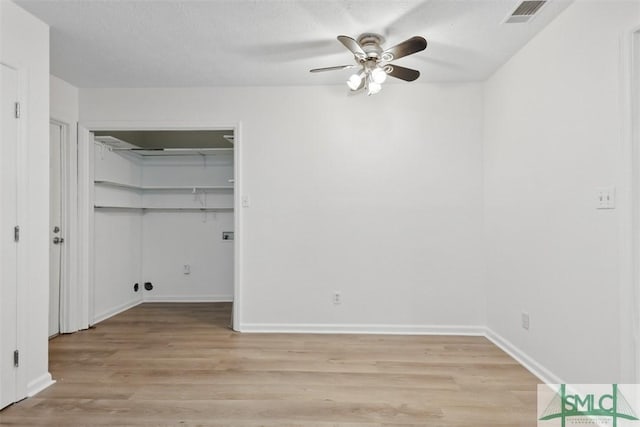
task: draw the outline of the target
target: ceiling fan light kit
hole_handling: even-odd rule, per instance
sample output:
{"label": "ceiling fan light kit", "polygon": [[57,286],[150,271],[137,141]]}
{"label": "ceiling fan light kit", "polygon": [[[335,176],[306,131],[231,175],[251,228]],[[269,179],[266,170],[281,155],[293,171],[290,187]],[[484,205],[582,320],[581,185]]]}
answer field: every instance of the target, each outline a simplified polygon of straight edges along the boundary
{"label": "ceiling fan light kit", "polygon": [[312,69],[310,72],[319,72],[339,70],[360,67],[358,71],[349,77],[346,83],[350,90],[354,92],[365,89],[368,95],[379,93],[388,75],[406,81],[415,81],[420,75],[419,71],[391,64],[391,61],[422,51],[427,47],[427,41],[422,37],[416,36],[385,50],[380,46],[384,43],[384,38],[378,34],[364,33],[356,40],[348,36],[341,35],[336,38],[348,49],[353,53],[356,65],[346,65]]}
{"label": "ceiling fan light kit", "polygon": [[359,89],[363,81],[363,79],[367,76],[363,73],[357,73],[352,75],[351,75],[347,82],[348,87],[353,91],[355,91]]}

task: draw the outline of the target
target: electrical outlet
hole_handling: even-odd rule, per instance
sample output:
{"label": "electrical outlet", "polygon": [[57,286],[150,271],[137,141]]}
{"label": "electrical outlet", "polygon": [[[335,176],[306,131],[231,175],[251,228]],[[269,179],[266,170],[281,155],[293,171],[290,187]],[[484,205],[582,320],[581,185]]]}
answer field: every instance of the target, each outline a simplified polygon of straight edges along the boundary
{"label": "electrical outlet", "polygon": [[340,305],[342,302],[342,297],[340,292],[339,291],[335,291],[333,294],[333,304],[336,305]]}
{"label": "electrical outlet", "polygon": [[529,330],[530,324],[530,317],[528,313],[524,312],[522,312],[521,316],[521,320],[522,328],[526,330]]}
{"label": "electrical outlet", "polygon": [[185,275],[189,275],[191,272],[191,268],[189,264],[185,264],[183,267],[183,274]]}

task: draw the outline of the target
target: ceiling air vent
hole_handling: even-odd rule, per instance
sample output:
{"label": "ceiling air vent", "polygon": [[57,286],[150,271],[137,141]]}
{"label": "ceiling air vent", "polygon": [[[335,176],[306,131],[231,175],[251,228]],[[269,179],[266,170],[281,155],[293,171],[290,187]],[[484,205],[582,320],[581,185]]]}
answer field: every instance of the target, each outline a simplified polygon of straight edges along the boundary
{"label": "ceiling air vent", "polygon": [[546,2],[545,0],[539,0],[535,1],[531,0],[526,0],[521,3],[518,6],[515,10],[511,15],[507,17],[505,23],[524,23],[529,22],[542,7]]}

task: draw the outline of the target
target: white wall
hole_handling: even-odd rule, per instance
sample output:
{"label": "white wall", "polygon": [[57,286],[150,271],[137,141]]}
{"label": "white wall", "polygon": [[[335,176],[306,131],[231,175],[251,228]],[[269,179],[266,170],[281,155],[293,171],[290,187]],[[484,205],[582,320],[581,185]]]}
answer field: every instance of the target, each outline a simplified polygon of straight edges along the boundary
{"label": "white wall", "polygon": [[[621,66],[621,41],[626,32],[640,24],[640,4],[636,1],[597,2],[579,1],[572,5],[488,80],[485,87],[485,210],[488,301],[488,326],[515,350],[535,360],[550,377],[576,383],[635,382],[633,354],[629,348],[631,319],[629,300],[633,297],[625,280],[625,246],[628,236],[623,235],[625,214],[630,209],[627,183],[622,178],[629,162],[624,156]],[[596,210],[594,187],[617,185],[617,210]],[[523,310],[530,314],[530,331],[519,327]]]}
{"label": "white wall", "polygon": [[18,215],[21,228],[21,241],[19,245],[19,298],[19,325],[18,330],[23,369],[19,375],[21,394],[33,394],[51,383],[47,357],[48,340],[49,248],[48,242],[49,214],[49,27],[11,2],[0,0],[0,61],[19,70],[23,113],[20,129],[21,135],[18,166],[19,198]]}
{"label": "white wall", "polygon": [[141,275],[142,265],[141,249],[142,233],[142,212],[134,210],[115,210],[101,209],[96,211],[94,219],[95,239],[94,253],[95,257],[94,296],[94,318],[92,323],[96,323],[141,302],[143,291],[134,292],[133,286],[137,282],[142,289]]}
{"label": "white wall", "polygon": [[[233,213],[228,212],[168,211],[146,211],[143,218],[143,249],[142,254],[143,278],[145,282],[151,282],[154,287],[152,291],[143,291],[145,300],[168,302],[233,301],[233,241],[222,241],[222,231],[234,231]],[[190,274],[183,274],[184,265],[190,265]]]}
{"label": "white wall", "polygon": [[[150,281],[154,286],[153,291],[144,291],[144,298],[148,301],[233,301],[233,257],[234,241],[222,241],[222,231],[234,231],[234,214],[229,211],[212,212],[198,211],[160,211],[146,210],[143,219],[142,264],[144,282]],[[232,156],[218,156],[207,157],[157,158],[145,159],[142,170],[143,184],[148,187],[157,186],[231,186],[228,180],[234,177]],[[233,208],[233,193],[229,190],[208,190],[204,192],[199,188],[195,195],[189,190],[174,190],[144,191],[143,196],[144,206],[167,206]],[[190,274],[184,274],[184,265],[190,265]]]}
{"label": "white wall", "polygon": [[[79,89],[65,81],[51,74],[50,79],[50,116],[55,119],[66,123],[70,125],[70,131],[76,133],[76,126],[79,116]],[[69,138],[73,141],[77,138]]]}
{"label": "white wall", "polygon": [[[133,209],[94,209],[94,261],[93,318],[91,323],[96,323],[141,302],[143,290],[135,292],[133,287],[136,282],[142,289],[142,211]],[[140,162],[122,156],[106,149],[101,145],[95,145],[94,170],[94,179],[98,181],[106,180],[125,184],[142,185],[142,170]],[[96,206],[140,206],[142,199],[140,192],[129,190],[124,188],[96,185],[94,196]]]}
{"label": "white wall", "polygon": [[[482,205],[482,88],[481,84],[433,85],[415,83],[390,85],[377,96],[346,96],[346,87],[218,88],[162,89],[82,89],[80,95],[81,121],[209,122],[225,125],[241,122],[242,165],[241,180],[244,193],[250,196],[251,206],[243,210],[243,293],[240,328],[244,330],[337,330],[423,331],[446,330],[477,330],[484,325],[485,299],[481,253]],[[336,307],[332,304],[332,292],[341,291],[344,303]]]}

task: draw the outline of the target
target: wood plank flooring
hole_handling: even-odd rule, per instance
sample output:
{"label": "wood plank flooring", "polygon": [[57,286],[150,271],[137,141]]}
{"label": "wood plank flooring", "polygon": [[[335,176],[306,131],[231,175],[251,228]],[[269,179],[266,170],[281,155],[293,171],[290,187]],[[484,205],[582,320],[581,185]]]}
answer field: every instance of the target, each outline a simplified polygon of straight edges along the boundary
{"label": "wood plank flooring", "polygon": [[447,336],[269,334],[239,334],[229,330],[230,304],[141,304],[86,331],[57,337],[50,342],[50,371],[57,383],[36,396],[13,405],[0,412],[0,425],[116,426],[338,426],[353,427],[376,426],[492,426],[535,426],[536,378],[485,338]]}

